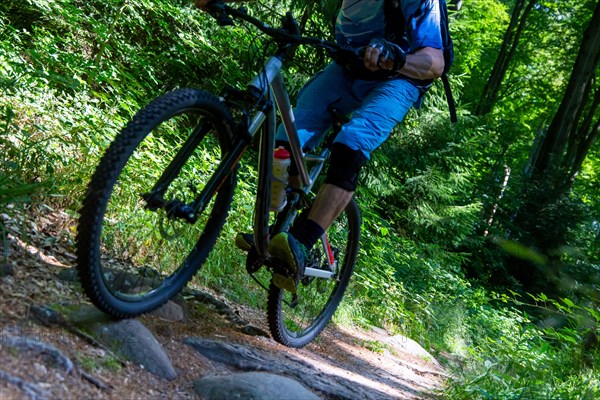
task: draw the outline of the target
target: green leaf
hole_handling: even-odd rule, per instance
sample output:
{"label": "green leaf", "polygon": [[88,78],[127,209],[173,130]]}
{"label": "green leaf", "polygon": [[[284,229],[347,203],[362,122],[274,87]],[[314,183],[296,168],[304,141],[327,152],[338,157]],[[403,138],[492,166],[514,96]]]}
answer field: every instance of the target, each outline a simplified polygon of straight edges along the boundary
{"label": "green leaf", "polygon": [[502,250],[511,255],[518,258],[528,261],[532,262],[539,265],[545,265],[548,261],[546,256],[528,247],[514,241],[496,238],[494,241]]}
{"label": "green leaf", "polygon": [[575,305],[571,300],[567,298],[563,298],[562,300],[567,306],[571,307],[575,307]]}

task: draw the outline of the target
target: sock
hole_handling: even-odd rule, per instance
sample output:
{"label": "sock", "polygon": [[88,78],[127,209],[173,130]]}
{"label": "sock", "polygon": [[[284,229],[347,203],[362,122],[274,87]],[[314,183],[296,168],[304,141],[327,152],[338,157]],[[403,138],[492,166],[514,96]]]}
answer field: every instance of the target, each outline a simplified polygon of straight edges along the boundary
{"label": "sock", "polygon": [[299,236],[303,230],[305,224],[308,219],[308,214],[309,214],[308,210],[305,210],[300,213],[290,228],[289,231],[295,238]]}
{"label": "sock", "polygon": [[324,232],[324,230],[319,224],[312,220],[307,218],[303,218],[302,219],[303,215],[301,215],[296,223],[291,227],[290,232],[298,242],[305,246],[309,250],[314,246],[316,242],[320,239]]}

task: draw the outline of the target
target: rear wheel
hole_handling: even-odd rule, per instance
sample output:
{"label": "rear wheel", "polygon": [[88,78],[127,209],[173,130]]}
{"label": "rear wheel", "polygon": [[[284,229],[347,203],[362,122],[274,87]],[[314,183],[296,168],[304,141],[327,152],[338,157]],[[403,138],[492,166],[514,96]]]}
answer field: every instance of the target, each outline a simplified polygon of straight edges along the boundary
{"label": "rear wheel", "polygon": [[354,267],[358,253],[361,221],[358,206],[353,198],[344,211],[329,228],[326,233],[327,240],[323,239],[318,242],[310,252],[307,263],[307,268],[319,269],[326,272],[330,271],[327,252],[331,252],[335,260],[334,264],[333,277],[323,278],[308,276],[303,277],[297,287],[297,291],[295,295],[280,289],[271,283],[269,289],[267,314],[270,330],[274,339],[285,346],[297,348],[305,346],[321,333],[333,315],[339,304],[349,283]]}
{"label": "rear wheel", "polygon": [[90,183],[81,211],[77,239],[78,272],[85,292],[99,309],[118,318],[132,317],[159,307],[180,291],[200,267],[213,247],[226,219],[236,183],[236,172],[226,173],[202,199],[203,204],[198,215],[193,215],[191,205],[197,200],[230,148],[233,122],[228,110],[217,97],[207,92],[190,89],[181,89],[160,97],[138,113],[116,138],[105,153]]}

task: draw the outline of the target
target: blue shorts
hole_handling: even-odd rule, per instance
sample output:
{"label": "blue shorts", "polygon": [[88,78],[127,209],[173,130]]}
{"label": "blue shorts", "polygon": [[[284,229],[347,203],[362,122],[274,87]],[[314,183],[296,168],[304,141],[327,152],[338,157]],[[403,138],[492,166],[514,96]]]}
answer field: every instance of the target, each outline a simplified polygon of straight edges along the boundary
{"label": "blue shorts", "polygon": [[[301,144],[311,146],[319,143],[331,127],[332,117],[327,109],[330,104],[335,103],[338,109],[345,114],[351,114],[351,120],[344,125],[335,140],[363,153],[366,158],[389,137],[390,132],[403,118],[419,97],[419,90],[407,80],[395,79],[383,81],[374,81],[349,78],[344,70],[338,64],[332,63],[308,82],[301,90],[294,112],[295,122]],[[277,135],[277,140],[287,140],[284,127],[280,125]]]}

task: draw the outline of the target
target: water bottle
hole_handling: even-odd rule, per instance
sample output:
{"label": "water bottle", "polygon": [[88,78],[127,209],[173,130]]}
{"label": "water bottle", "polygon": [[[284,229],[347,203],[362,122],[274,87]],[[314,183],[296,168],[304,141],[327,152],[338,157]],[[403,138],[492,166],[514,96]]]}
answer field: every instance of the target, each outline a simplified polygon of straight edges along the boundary
{"label": "water bottle", "polygon": [[290,155],[289,151],[282,147],[280,147],[274,151],[273,166],[273,172],[272,174],[273,178],[271,190],[271,195],[270,210],[276,212],[282,211],[287,202],[286,193],[286,187],[288,186],[289,172],[289,167],[291,163]]}

